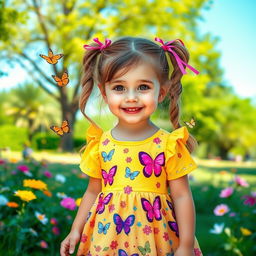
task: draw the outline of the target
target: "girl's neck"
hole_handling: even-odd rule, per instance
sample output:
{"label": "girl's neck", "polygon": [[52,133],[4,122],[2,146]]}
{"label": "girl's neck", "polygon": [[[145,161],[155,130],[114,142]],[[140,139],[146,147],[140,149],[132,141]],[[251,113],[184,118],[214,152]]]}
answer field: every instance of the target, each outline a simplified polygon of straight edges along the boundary
{"label": "girl's neck", "polygon": [[124,140],[131,139],[142,140],[147,138],[151,136],[159,129],[156,125],[151,122],[151,120],[147,120],[146,122],[139,124],[122,124],[120,121],[112,130],[112,136],[118,140]]}

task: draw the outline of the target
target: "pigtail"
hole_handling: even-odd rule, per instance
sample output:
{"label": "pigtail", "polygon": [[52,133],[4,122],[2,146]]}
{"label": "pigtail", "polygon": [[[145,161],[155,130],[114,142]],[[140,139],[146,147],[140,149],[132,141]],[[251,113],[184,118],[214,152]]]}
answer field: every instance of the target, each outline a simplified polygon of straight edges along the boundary
{"label": "pigtail", "polygon": [[[180,96],[182,92],[182,88],[181,79],[183,75],[178,65],[174,56],[169,52],[168,53],[169,55],[172,63],[173,69],[174,69],[171,76],[169,89],[169,93],[170,101],[169,108],[170,120],[175,130],[181,127],[181,125],[179,121],[180,119]],[[174,47],[173,49],[179,56],[184,62],[188,63],[189,59],[189,54],[186,48],[177,40],[173,42]],[[188,139],[186,145],[190,153],[192,153],[198,144],[195,138],[190,134]]]}
{"label": "pigtail", "polygon": [[88,116],[86,115],[85,110],[86,105],[89,98],[93,90],[94,85],[96,78],[95,80],[96,75],[95,74],[97,71],[97,60],[99,56],[100,52],[99,50],[90,50],[85,53],[83,60],[83,73],[82,77],[81,82],[82,89],[81,94],[79,101],[79,107],[83,115],[87,118],[89,122],[98,127],[96,123]]}

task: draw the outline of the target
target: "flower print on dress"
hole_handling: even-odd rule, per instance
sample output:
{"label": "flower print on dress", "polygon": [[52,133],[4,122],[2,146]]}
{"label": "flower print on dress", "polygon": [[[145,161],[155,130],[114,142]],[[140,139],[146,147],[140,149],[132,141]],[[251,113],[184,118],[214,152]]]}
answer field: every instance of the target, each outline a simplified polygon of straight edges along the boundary
{"label": "flower print on dress", "polygon": [[127,254],[125,250],[119,249],[118,252],[118,256],[138,256],[140,255],[136,253],[129,255]]}
{"label": "flower print on dress", "polygon": [[114,214],[113,218],[115,225],[116,223],[116,227],[117,235],[118,233],[119,235],[124,228],[124,232],[128,235],[129,234],[131,229],[130,229],[134,223],[135,221],[135,215],[132,215],[134,214],[128,216],[125,221],[123,221],[120,215],[116,213],[117,214]]}
{"label": "flower print on dress", "polygon": [[158,177],[161,175],[162,167],[165,163],[165,159],[164,152],[159,153],[154,160],[152,158],[148,153],[144,152],[140,151],[142,152],[139,152],[139,159],[141,164],[144,165],[143,172],[144,176],[148,178],[151,176],[153,171],[154,171],[156,177]]}
{"label": "flower print on dress", "polygon": [[157,137],[153,139],[153,142],[157,144],[160,144],[161,143],[161,139],[158,137]]}
{"label": "flower print on dress", "polygon": [[108,153],[107,153],[104,151],[101,152],[101,155],[104,161],[105,162],[113,160],[112,159],[112,157],[115,151],[115,149],[113,149]]}
{"label": "flower print on dress", "polygon": [[104,194],[102,193],[101,192],[98,203],[96,210],[96,213],[100,214],[104,212],[105,208],[105,204],[106,205],[110,202],[111,198],[113,195],[113,193],[109,193],[108,195],[104,197]]}
{"label": "flower print on dress", "polygon": [[108,223],[104,226],[105,225],[101,222],[99,222],[98,225],[98,232],[99,234],[104,233],[102,234],[106,235],[108,230],[110,226],[110,222]]}
{"label": "flower print on dress", "polygon": [[110,186],[111,185],[112,185],[114,180],[113,179],[114,175],[115,176],[117,168],[116,164],[115,166],[112,167],[109,171],[109,173],[106,172],[106,171],[102,169],[102,176],[104,180],[104,185],[106,186],[108,182]]}
{"label": "flower print on dress", "polygon": [[106,146],[110,141],[109,139],[105,139],[102,143],[102,145]]}
{"label": "flower print on dress", "polygon": [[160,220],[162,219],[161,212],[161,203],[160,196],[156,196],[153,203],[153,207],[151,204],[146,198],[141,198],[141,201],[143,209],[146,211],[146,216],[149,222],[153,222],[153,219]]}
{"label": "flower print on dress", "polygon": [[125,172],[125,177],[127,178],[131,178],[129,179],[133,180],[138,176],[140,172],[138,171],[134,171],[133,173],[129,167],[126,167]]}

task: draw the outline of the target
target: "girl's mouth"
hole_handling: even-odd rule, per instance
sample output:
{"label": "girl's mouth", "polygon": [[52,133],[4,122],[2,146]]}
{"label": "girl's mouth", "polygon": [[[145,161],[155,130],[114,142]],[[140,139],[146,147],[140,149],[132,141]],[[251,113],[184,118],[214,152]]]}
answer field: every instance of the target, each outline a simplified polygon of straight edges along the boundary
{"label": "girl's mouth", "polygon": [[122,108],[123,111],[129,114],[134,114],[140,112],[140,110],[143,108]]}

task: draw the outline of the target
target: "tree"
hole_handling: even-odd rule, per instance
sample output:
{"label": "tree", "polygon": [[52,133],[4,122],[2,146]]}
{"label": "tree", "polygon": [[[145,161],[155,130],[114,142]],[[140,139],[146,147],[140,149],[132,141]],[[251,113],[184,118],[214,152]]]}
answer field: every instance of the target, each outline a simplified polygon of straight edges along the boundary
{"label": "tree", "polygon": [[57,116],[59,116],[59,110],[54,101],[39,87],[35,86],[31,84],[25,84],[10,90],[7,101],[4,106],[6,114],[12,116],[14,120],[16,126],[22,126],[28,128],[28,138],[31,143],[32,138],[36,131],[44,129],[48,130],[51,125],[58,120]]}
{"label": "tree", "polygon": [[[185,37],[186,45],[191,51],[192,61],[199,69],[203,65],[205,70],[211,71],[211,76],[220,75],[221,71],[216,63],[217,55],[210,38],[204,38],[200,39],[195,28],[197,20],[200,16],[200,11],[206,4],[208,0],[182,1],[139,0],[135,1],[125,0],[121,1],[117,0],[82,1],[76,0],[52,1],[24,0],[11,0],[8,5],[18,10],[22,21],[12,26],[12,39],[0,44],[1,55],[2,59],[15,61],[27,70],[33,80],[46,92],[61,105],[61,118],[69,120],[72,132],[76,120],[76,115],[78,108],[81,61],[83,50],[82,46],[94,37],[104,38],[105,37],[112,38],[125,35],[147,36],[153,39],[156,35],[168,40]],[[38,57],[38,53],[46,53],[50,47],[55,52],[61,52],[65,54],[63,61],[54,66],[49,66]],[[68,68],[71,78],[71,82],[67,87],[59,88],[51,78],[51,74],[61,75]],[[72,150],[72,133],[62,138],[62,150]],[[216,70],[206,61],[199,58],[197,52],[209,58],[211,53],[215,53]],[[202,78],[198,78],[197,83],[203,82]]]}

